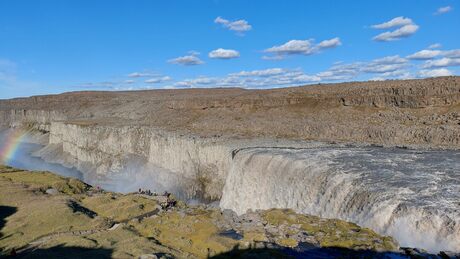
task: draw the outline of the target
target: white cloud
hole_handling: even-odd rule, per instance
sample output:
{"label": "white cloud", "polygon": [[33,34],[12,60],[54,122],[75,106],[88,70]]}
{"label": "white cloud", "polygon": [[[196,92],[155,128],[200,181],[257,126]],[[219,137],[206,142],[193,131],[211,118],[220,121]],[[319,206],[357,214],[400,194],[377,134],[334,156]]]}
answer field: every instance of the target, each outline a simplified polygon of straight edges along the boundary
{"label": "white cloud", "polygon": [[400,64],[409,62],[406,59],[402,58],[398,55],[393,55],[395,56],[387,56],[382,58],[374,59],[372,62],[372,63],[377,64]]}
{"label": "white cloud", "polygon": [[383,73],[392,72],[403,69],[407,67],[407,60],[398,56],[399,55],[394,55],[396,56],[389,56],[373,60],[372,62],[369,62],[363,65],[361,68],[362,71],[368,73]]}
{"label": "white cloud", "polygon": [[157,75],[156,73],[148,72],[134,72],[129,74],[128,73],[128,77],[134,78],[147,77],[155,76]]}
{"label": "white cloud", "polygon": [[342,44],[340,40],[341,39],[337,37],[329,40],[325,40],[319,43],[317,46],[319,49],[332,48],[339,46]]}
{"label": "white cloud", "polygon": [[306,55],[311,54],[313,53],[314,49],[312,45],[312,40],[291,40],[280,46],[274,46],[265,50],[265,52],[271,53],[275,53],[279,55],[290,54],[302,54]]}
{"label": "white cloud", "polygon": [[302,83],[317,82],[321,81],[321,78],[319,76],[313,75],[309,75],[303,74],[301,75],[297,75],[299,76],[292,77],[291,81],[294,83]]}
{"label": "white cloud", "polygon": [[372,38],[376,41],[393,41],[398,40],[405,37],[408,37],[413,34],[418,30],[419,26],[414,24],[410,24],[412,25],[406,25],[398,29],[393,31],[389,31],[382,33]]}
{"label": "white cloud", "polygon": [[411,73],[406,70],[397,70],[389,72],[385,72],[379,75],[384,78],[403,79],[407,79],[412,78],[412,77]]}
{"label": "white cloud", "polygon": [[422,50],[406,57],[409,59],[414,59],[419,60],[430,59],[434,58],[442,53],[442,51],[438,50]]}
{"label": "white cloud", "polygon": [[370,26],[375,29],[388,29],[396,27],[400,27],[398,29],[391,31],[387,31],[377,35],[372,40],[379,41],[393,41],[398,40],[405,37],[408,37],[413,34],[418,30],[419,26],[414,23],[410,18],[406,18],[401,16],[402,17],[397,17],[387,22],[380,24]]}
{"label": "white cloud", "polygon": [[392,20],[379,24],[374,25],[370,26],[375,29],[387,29],[395,27],[401,27],[407,25],[413,24],[413,21],[409,18],[404,17],[400,16],[400,17],[393,18]]}
{"label": "white cloud", "polygon": [[444,56],[450,58],[460,58],[460,49],[454,49],[456,50],[452,50],[444,51],[443,54]]}
{"label": "white cloud", "polygon": [[186,65],[184,66],[200,65],[205,63],[199,58],[196,56],[200,54],[199,53],[194,51],[190,51],[189,53],[190,55],[183,56],[168,60],[169,63],[173,64]]}
{"label": "white cloud", "polygon": [[128,84],[132,84],[136,82],[133,80],[124,80],[123,83]]}
{"label": "white cloud", "polygon": [[443,68],[439,69],[427,70],[422,70],[418,73],[420,77],[434,77],[447,76],[451,76],[452,74],[452,72],[447,69]]}
{"label": "white cloud", "polygon": [[325,81],[350,80],[361,75],[370,74],[378,74],[371,80],[384,79],[404,79],[413,77],[407,69],[410,67],[409,60],[402,58],[398,55],[394,55],[376,59],[366,62],[341,63],[337,63],[327,70],[316,74],[320,78]]}
{"label": "white cloud", "polygon": [[443,46],[439,43],[436,43],[431,45],[427,48],[431,49],[435,49],[440,48]]}
{"label": "white cloud", "polygon": [[438,10],[433,14],[437,15],[444,14],[450,12],[453,8],[450,6],[444,6],[446,7],[442,7],[438,8]]}
{"label": "white cloud", "polygon": [[318,76],[323,80],[328,80],[332,81],[341,80],[348,80],[356,76],[360,73],[361,67],[363,64],[359,62],[355,62],[357,63],[344,64],[340,63],[341,64],[336,64],[327,70],[319,73],[316,75]]}
{"label": "white cloud", "polygon": [[407,66],[404,64],[371,64],[373,63],[370,64],[361,70],[367,73],[383,73],[396,71],[402,69],[403,69]]}
{"label": "white cloud", "polygon": [[429,60],[425,62],[425,64],[421,67],[426,68],[442,67],[455,66],[459,66],[460,64],[460,58],[447,58],[445,57],[440,59],[434,60]]}
{"label": "white cloud", "polygon": [[240,54],[237,50],[218,48],[220,49],[217,49],[212,51],[208,54],[210,58],[221,59],[229,59],[236,58],[240,56]]}
{"label": "white cloud", "polygon": [[387,80],[387,78],[381,77],[372,77],[374,78],[370,78],[369,81],[383,81]]}
{"label": "white cloud", "polygon": [[265,60],[280,60],[284,59],[284,56],[278,55],[271,56],[267,55],[262,56],[262,59]]}
{"label": "white cloud", "polygon": [[223,77],[200,77],[193,79],[188,79],[175,83],[174,87],[188,88],[199,87],[232,87],[255,88],[274,88],[288,86],[305,84],[319,81],[322,79],[319,76],[306,74],[300,69],[269,68],[262,70],[242,71],[229,74]]}
{"label": "white cloud", "polygon": [[[342,44],[339,38],[337,36],[336,38],[325,40],[315,45],[313,39],[305,40],[291,40],[281,45],[272,47],[264,50],[267,53],[271,53],[275,55],[272,59],[282,59],[283,56],[296,54],[309,55],[317,53],[324,49],[333,48],[341,45]],[[264,59],[269,59],[267,55]]]}
{"label": "white cloud", "polygon": [[164,77],[160,77],[148,79],[143,82],[151,84],[161,83],[172,80],[172,78],[168,76],[162,76]]}
{"label": "white cloud", "polygon": [[252,27],[247,21],[242,19],[240,20],[230,21],[219,16],[214,21],[215,23],[220,24],[224,27],[232,31],[234,31],[240,34],[241,34],[248,31],[252,29]]}
{"label": "white cloud", "polygon": [[174,87],[185,88],[202,87],[213,86],[217,86],[218,80],[215,78],[200,76],[200,77],[193,79],[188,79],[174,83]]}
{"label": "white cloud", "polygon": [[260,70],[246,71],[242,71],[237,73],[233,73],[229,75],[236,76],[270,76],[277,75],[281,74],[285,72],[285,70],[281,68],[269,68],[271,69]]}

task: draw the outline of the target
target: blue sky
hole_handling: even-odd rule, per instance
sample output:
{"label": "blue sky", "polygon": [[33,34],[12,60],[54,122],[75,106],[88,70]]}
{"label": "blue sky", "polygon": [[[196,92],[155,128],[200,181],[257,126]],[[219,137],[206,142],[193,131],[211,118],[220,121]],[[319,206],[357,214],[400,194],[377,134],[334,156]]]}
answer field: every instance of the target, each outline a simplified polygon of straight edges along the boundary
{"label": "blue sky", "polygon": [[207,87],[231,87],[264,88],[332,82],[416,78],[460,74],[460,0],[348,1],[270,1],[242,0],[150,1],[28,0],[1,0],[0,5],[0,98],[7,98],[69,91]]}

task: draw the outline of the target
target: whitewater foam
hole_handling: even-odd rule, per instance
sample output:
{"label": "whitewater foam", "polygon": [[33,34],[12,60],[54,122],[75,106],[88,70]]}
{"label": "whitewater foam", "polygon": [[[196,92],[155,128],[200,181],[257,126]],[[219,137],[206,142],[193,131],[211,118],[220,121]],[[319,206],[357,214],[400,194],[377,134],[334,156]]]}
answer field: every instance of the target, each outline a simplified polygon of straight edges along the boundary
{"label": "whitewater foam", "polygon": [[291,208],[298,212],[317,215],[322,217],[343,219],[374,229],[380,233],[393,236],[404,246],[421,247],[431,251],[450,250],[460,252],[460,152],[452,151],[417,151],[392,148],[328,148],[300,149],[302,150],[261,148],[245,149],[236,154],[224,188],[220,206],[226,209],[231,209],[241,214],[250,209]]}

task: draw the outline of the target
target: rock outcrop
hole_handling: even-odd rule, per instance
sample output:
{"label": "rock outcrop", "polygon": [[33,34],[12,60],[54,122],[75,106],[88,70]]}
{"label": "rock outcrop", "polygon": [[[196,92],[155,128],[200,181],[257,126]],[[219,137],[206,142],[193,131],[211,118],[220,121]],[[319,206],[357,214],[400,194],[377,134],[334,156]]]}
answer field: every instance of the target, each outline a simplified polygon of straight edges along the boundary
{"label": "rock outcrop", "polygon": [[[0,101],[0,127],[24,128],[37,130],[50,138],[47,146],[35,154],[48,161],[76,168],[84,173],[84,180],[90,183],[103,183],[113,179],[134,186],[143,184],[147,181],[160,189],[176,191],[182,198],[196,197],[209,201],[220,199],[229,179],[228,174],[235,170],[235,158],[241,150],[253,148],[305,148],[315,146],[325,146],[324,142],[338,144],[397,146],[458,150],[460,146],[460,77],[445,77],[434,79],[372,82],[358,82],[265,90],[221,89],[158,90],[123,92],[77,92]],[[276,176],[270,170],[261,168],[259,172],[238,172],[248,178],[257,175],[267,181]],[[279,199],[270,195],[269,207],[289,207],[305,213],[294,204],[279,205],[286,197]],[[222,203],[229,208],[242,211],[251,207],[228,203],[225,198]],[[367,205],[356,199],[353,210],[361,209]],[[270,151],[270,156],[278,153]],[[452,229],[459,229],[456,224]],[[340,216],[348,217],[346,213]]]}
{"label": "rock outcrop", "polygon": [[169,131],[192,134],[207,137],[213,136],[258,137],[369,143],[394,146],[405,145],[458,149],[460,144],[460,133],[458,129],[460,121],[460,77],[445,77],[432,79],[374,82],[359,82],[308,86],[293,88],[264,90],[220,89],[159,90],[122,92],[79,92],[5,100],[0,101],[0,124],[12,126],[26,124],[48,132],[52,121],[64,121],[68,124],[73,122],[78,125],[98,125],[131,126],[135,132],[137,126],[153,127]]}

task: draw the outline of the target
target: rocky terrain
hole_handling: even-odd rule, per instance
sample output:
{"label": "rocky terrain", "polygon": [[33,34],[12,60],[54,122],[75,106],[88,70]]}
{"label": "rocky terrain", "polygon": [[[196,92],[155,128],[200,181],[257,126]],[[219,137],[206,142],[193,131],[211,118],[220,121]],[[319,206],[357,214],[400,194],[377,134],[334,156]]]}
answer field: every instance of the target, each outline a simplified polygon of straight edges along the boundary
{"label": "rocky terrain", "polygon": [[[340,248],[345,246],[317,236],[313,239],[304,235],[302,224],[311,220],[324,221],[318,218],[294,213],[311,214],[363,223],[384,235],[390,225],[397,231],[398,224],[409,225],[422,233],[427,230],[436,237],[430,245],[434,252],[442,244],[443,249],[460,250],[458,246],[458,189],[460,185],[456,161],[460,144],[460,77],[441,77],[432,79],[374,82],[355,82],[264,90],[224,89],[196,89],[111,92],[77,92],[0,101],[0,129],[19,131],[31,141],[44,145],[32,155],[49,162],[80,170],[84,182],[119,192],[131,192],[142,186],[159,191],[169,190],[182,199],[198,199],[207,203],[219,201],[222,209],[234,209],[239,215],[206,207],[196,208],[185,207],[179,214],[167,213],[176,224],[182,222],[184,213],[194,215],[200,211],[208,215],[200,228],[211,224],[216,233],[229,235],[224,243],[211,247],[180,250],[199,257],[227,252],[236,245],[246,248],[253,243],[242,243],[241,233],[249,231],[246,226],[260,234],[257,241],[271,244],[268,248],[292,247],[289,253],[301,252],[305,243],[321,247],[329,241]],[[428,149],[452,150],[433,156],[420,154],[414,170],[397,171],[419,154],[402,154],[391,159],[384,156],[399,153],[391,149],[384,150],[378,164],[362,165],[373,170],[362,171],[367,178],[364,182],[337,167],[330,166],[333,157],[340,163],[369,160],[355,155],[370,152],[372,156],[381,151],[359,149],[349,155],[337,156],[342,149],[373,146],[417,148],[421,152]],[[282,217],[295,217],[294,226],[276,226],[276,235],[267,223],[270,214]],[[111,210],[112,206],[84,204],[84,199],[71,203],[93,215],[111,215],[97,210],[104,208]],[[384,241],[361,246],[354,243],[355,237],[346,236],[354,245],[344,247],[375,250],[389,249]],[[167,247],[174,247],[182,242],[192,245],[208,240],[208,236],[200,237],[169,240]],[[438,166],[442,158],[449,164],[448,171],[436,175],[427,171],[431,164]],[[268,210],[246,213],[247,208],[290,208],[294,210]],[[106,193],[108,202],[114,196],[137,200],[138,196]],[[107,224],[105,228],[132,218],[125,216]],[[154,239],[158,241],[160,233],[171,232],[172,228],[157,231]],[[433,206],[428,203],[436,198],[445,202]],[[125,241],[126,248],[120,248],[120,252],[137,242]],[[314,180],[319,182],[317,187],[305,187]],[[133,236],[133,240],[139,240],[139,250],[145,240]],[[148,235],[137,229],[136,233],[150,240]],[[380,214],[386,221],[376,222],[380,217],[367,217]],[[21,249],[28,250],[28,243],[20,243]],[[92,237],[96,244],[108,242]],[[200,221],[192,217],[187,225]],[[85,224],[96,224],[100,222],[84,220]],[[246,197],[243,202],[230,197]],[[317,150],[313,153],[301,154],[306,150]],[[326,231],[329,227],[321,225],[321,231]],[[362,172],[352,167],[357,176]],[[405,180],[405,189],[398,183]],[[388,187],[383,188],[379,181],[383,181]],[[194,234],[199,232],[184,226]],[[183,258],[189,254],[175,254]],[[170,249],[163,252],[174,255]],[[150,211],[142,210],[138,216]],[[385,177],[375,177],[377,172]],[[411,224],[404,224],[408,217]],[[279,185],[277,179],[283,179]]]}
{"label": "rocky terrain", "polygon": [[224,89],[195,89],[116,92],[77,92],[0,101],[0,120],[2,124],[12,125],[28,123],[41,130],[49,131],[52,121],[61,121],[82,126],[124,126],[122,125],[157,127],[170,131],[196,134],[202,136],[264,137],[345,142],[362,142],[386,145],[417,145],[446,148],[459,148],[460,136],[458,129],[460,121],[460,77],[442,77],[419,80],[397,80],[378,82],[356,82],[336,84],[323,84],[289,88],[264,90]]}
{"label": "rocky terrain", "polygon": [[[179,201],[174,207],[166,208],[159,206],[166,197],[162,196],[151,196],[137,193],[125,194],[109,192],[94,188],[75,179],[61,177],[47,172],[32,172],[0,166],[0,202],[1,206],[0,229],[0,251],[3,256],[14,254],[11,258],[91,258],[171,258],[175,257],[184,258],[228,258],[236,256],[249,257],[282,257],[291,258],[307,256],[311,258],[365,258],[374,257],[385,258],[389,256],[404,258],[426,256],[435,256],[419,250],[407,248],[400,249],[396,241],[389,237],[383,237],[368,229],[359,227],[355,224],[335,219],[322,219],[314,216],[297,214],[290,210],[275,209],[254,211],[238,216],[234,212],[203,205],[190,206]],[[447,253],[440,253],[441,257],[449,258]]]}
{"label": "rocky terrain", "polygon": [[[37,154],[46,160],[76,168],[85,173],[85,181],[105,178],[112,172],[126,171],[127,161],[134,161],[149,172],[153,166],[168,170],[163,175],[169,183],[180,177],[182,184],[178,188],[188,192],[184,195],[201,197],[210,200],[219,200],[234,152],[249,147],[309,147],[312,140],[339,143],[375,144],[389,146],[402,146],[455,149],[460,148],[460,77],[444,77],[431,79],[375,82],[358,82],[264,90],[224,89],[197,89],[114,92],[77,92],[0,101],[0,126],[38,130],[48,138],[42,141],[47,147]],[[169,190],[176,186],[163,186]]]}

